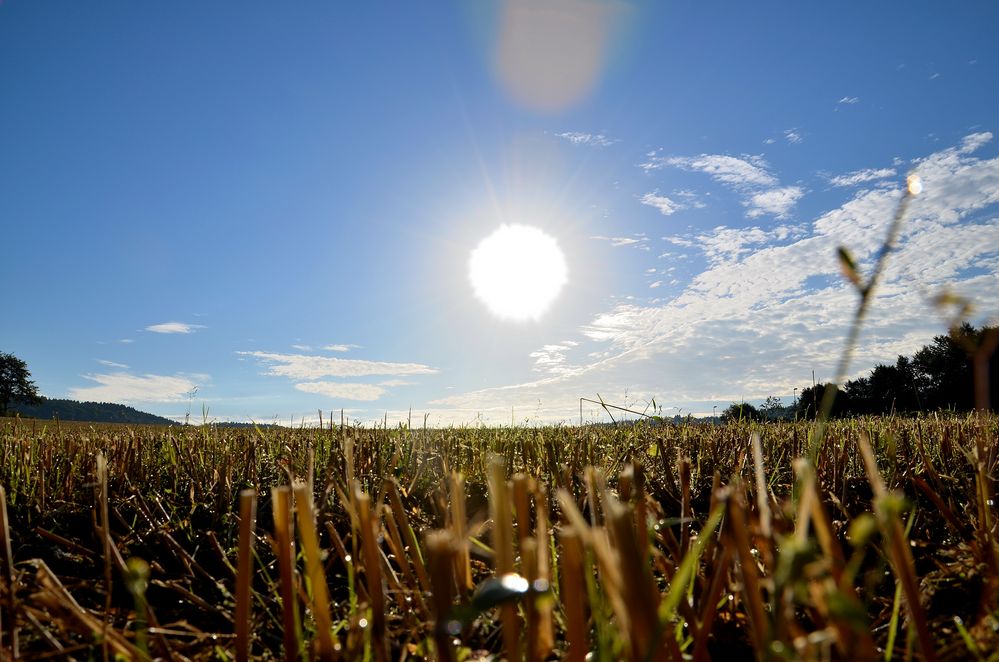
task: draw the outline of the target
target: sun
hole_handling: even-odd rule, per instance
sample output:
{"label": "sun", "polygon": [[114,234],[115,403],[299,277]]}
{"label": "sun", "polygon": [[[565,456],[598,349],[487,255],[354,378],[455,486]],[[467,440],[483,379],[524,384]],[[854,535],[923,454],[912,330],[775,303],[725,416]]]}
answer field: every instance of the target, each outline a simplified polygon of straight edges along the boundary
{"label": "sun", "polygon": [[469,256],[469,280],[476,297],[484,303],[491,313],[500,319],[521,322],[539,319],[556,299],[568,279],[568,270],[564,254],[553,237],[536,227],[518,224],[504,224],[480,242]]}

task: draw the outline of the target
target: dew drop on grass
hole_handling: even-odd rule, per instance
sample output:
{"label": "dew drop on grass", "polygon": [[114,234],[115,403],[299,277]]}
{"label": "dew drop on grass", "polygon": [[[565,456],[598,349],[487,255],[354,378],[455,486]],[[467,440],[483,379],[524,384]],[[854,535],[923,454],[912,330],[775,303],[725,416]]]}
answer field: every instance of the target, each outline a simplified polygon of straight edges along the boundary
{"label": "dew drop on grass", "polygon": [[527,591],[529,587],[527,580],[521,576],[514,573],[506,573],[500,578],[500,582],[503,588],[515,593],[523,593]]}
{"label": "dew drop on grass", "polygon": [[358,622],[358,626],[362,629],[366,628],[368,626],[368,622],[366,618],[361,618]]}

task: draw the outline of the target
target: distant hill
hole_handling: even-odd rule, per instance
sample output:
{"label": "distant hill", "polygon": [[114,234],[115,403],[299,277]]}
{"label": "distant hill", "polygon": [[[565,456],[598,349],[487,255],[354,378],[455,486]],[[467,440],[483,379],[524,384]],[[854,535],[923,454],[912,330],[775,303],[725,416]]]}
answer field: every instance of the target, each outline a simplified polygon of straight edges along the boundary
{"label": "distant hill", "polygon": [[162,425],[176,425],[177,422],[160,416],[140,411],[125,405],[109,403],[81,402],[65,399],[45,399],[38,405],[11,405],[10,414],[17,413],[22,417],[49,420],[56,418],[62,421],[75,421],[101,423],[116,423]]}

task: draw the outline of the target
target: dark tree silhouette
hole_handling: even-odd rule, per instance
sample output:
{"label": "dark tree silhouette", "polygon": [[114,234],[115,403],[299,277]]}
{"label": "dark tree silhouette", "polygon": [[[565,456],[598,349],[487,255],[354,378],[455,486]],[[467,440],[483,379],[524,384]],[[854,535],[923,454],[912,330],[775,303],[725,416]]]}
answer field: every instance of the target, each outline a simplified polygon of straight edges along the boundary
{"label": "dark tree silhouette", "polygon": [[9,405],[13,403],[35,404],[41,401],[35,385],[30,379],[30,373],[25,362],[12,354],[0,353],[0,416],[7,416]]}
{"label": "dark tree silhouette", "polygon": [[[977,396],[983,408],[994,407],[999,400],[999,360],[992,354],[999,343],[999,328],[986,326],[979,329],[965,323],[947,335],[939,335],[909,358],[899,355],[894,365],[877,365],[867,376],[847,381],[837,394],[831,416],[899,414],[940,410],[969,411],[976,406],[976,382],[980,392]],[[797,401],[796,418],[814,419],[822,401],[826,384],[803,388]],[[974,364],[978,361],[977,374]]]}
{"label": "dark tree silhouette", "polygon": [[921,379],[926,401],[929,409],[941,409],[970,410],[974,404],[972,368],[969,353],[963,345],[974,344],[979,332],[969,325],[965,324],[949,335],[936,336],[931,343],[920,350],[913,356],[913,363]]}
{"label": "dark tree silhouette", "polygon": [[724,423],[742,420],[747,420],[758,421],[763,420],[764,416],[758,409],[747,403],[733,403],[723,411],[721,415],[721,419]]}
{"label": "dark tree silhouette", "polygon": [[[802,389],[799,395],[795,412],[796,419],[815,419],[818,411],[821,407],[827,384],[819,383],[814,386],[810,386]],[[843,415],[849,410],[846,392],[842,389],[837,389],[837,393],[830,416],[835,417]]]}

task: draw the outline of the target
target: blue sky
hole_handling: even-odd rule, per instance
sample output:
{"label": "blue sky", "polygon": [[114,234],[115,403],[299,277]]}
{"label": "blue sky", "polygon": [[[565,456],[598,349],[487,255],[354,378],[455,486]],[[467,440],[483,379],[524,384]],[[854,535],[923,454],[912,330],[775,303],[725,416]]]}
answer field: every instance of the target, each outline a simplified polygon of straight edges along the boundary
{"label": "blue sky", "polygon": [[[946,329],[946,316],[930,300],[945,290],[971,299],[979,323],[999,316],[999,41],[999,6],[992,2],[778,3],[527,1],[349,6],[333,3],[52,3],[6,0],[0,6],[0,277],[6,286],[0,349],[25,359],[44,395],[121,402],[177,419],[207,409],[212,420],[290,421],[341,408],[355,421],[414,419],[434,424],[576,420],[580,396],[643,408],[653,397],[666,413],[710,413],[713,406],[777,395],[790,402],[794,388],[831,377],[856,299],[837,272],[836,247],[845,244],[868,268],[911,170],[921,175],[926,189],[913,203],[853,366],[853,375],[916,349]],[[471,250],[502,223],[535,226],[557,241],[564,253],[569,279],[544,315],[524,323],[498,319],[476,298],[467,278]]]}

